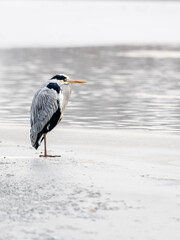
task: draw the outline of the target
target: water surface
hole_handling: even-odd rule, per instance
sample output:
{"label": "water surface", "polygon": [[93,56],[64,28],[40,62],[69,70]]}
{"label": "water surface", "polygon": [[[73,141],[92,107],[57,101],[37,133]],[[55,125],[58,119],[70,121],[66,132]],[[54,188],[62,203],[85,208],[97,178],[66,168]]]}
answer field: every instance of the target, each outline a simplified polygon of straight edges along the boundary
{"label": "water surface", "polygon": [[48,48],[50,49],[28,48],[8,49],[0,50],[0,122],[3,123],[29,124],[29,112],[32,99],[35,92],[42,83],[58,73],[64,73],[68,75],[73,79],[84,80],[89,83],[85,85],[73,85],[72,94],[61,125],[69,127],[108,128],[127,129],[131,128],[136,129],[145,129],[159,131],[172,131],[179,132],[180,126],[180,48],[169,46],[159,47],[161,46],[116,46],[114,47],[94,47],[72,48]]}

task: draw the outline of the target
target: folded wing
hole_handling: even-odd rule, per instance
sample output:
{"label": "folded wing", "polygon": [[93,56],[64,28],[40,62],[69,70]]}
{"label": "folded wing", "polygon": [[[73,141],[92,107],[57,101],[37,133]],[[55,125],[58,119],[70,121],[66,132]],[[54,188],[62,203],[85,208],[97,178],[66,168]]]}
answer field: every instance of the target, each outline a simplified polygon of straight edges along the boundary
{"label": "folded wing", "polygon": [[44,87],[38,91],[34,97],[31,107],[31,124],[30,137],[32,145],[34,147],[37,142],[38,134],[42,132],[43,129],[50,120],[54,114],[55,114],[59,107],[59,103],[58,105],[59,100],[57,92],[53,89],[50,89],[46,87]]}

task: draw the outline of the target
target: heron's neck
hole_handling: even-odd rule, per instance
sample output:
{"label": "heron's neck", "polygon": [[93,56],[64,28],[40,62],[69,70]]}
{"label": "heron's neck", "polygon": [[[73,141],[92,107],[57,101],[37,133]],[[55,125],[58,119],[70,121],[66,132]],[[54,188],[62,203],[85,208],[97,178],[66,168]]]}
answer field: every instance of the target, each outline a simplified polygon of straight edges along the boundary
{"label": "heron's neck", "polygon": [[67,84],[64,84],[59,87],[61,87],[61,91],[62,97],[60,98],[64,99],[62,101],[62,113],[64,111],[67,104],[69,100],[71,93],[71,88],[69,84],[65,85]]}

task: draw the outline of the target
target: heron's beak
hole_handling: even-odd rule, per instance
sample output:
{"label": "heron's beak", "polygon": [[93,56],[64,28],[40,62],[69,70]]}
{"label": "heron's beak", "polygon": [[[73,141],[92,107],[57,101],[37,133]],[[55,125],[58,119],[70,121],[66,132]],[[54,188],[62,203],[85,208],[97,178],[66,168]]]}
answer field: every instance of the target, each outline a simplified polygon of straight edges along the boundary
{"label": "heron's beak", "polygon": [[73,81],[70,80],[66,81],[70,84],[79,83],[88,83],[84,81],[72,80]]}

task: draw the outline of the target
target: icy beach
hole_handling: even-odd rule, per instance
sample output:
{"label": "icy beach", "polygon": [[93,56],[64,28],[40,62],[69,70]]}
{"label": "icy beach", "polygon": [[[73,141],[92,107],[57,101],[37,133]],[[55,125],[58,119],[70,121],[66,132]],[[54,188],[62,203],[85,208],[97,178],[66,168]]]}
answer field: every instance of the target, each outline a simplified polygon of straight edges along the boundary
{"label": "icy beach", "polygon": [[[180,14],[180,3],[175,1],[134,2],[123,1],[0,1],[0,166],[0,240],[147,240],[179,240],[180,236],[180,135],[179,105],[180,99],[179,69],[180,63],[180,34],[179,30]],[[29,111],[33,95],[42,83],[61,71],[74,79],[88,81],[87,85],[72,89],[72,95],[62,122],[47,137],[49,154],[60,154],[61,158],[38,158],[43,151],[43,144],[36,152],[31,146],[29,138]]]}
{"label": "icy beach", "polygon": [[[102,239],[106,240],[113,239],[151,239],[178,240],[180,235],[179,222],[180,194],[179,158],[180,154],[180,136],[159,134],[140,131],[135,131],[64,129],[58,128],[48,136],[50,154],[61,154],[61,158],[51,159],[43,159],[38,157],[38,153],[31,148],[28,140],[29,132],[27,127],[1,127],[0,160],[0,190],[1,194],[0,201],[1,240],[22,239],[54,240],[65,239],[77,240],[82,239]],[[39,152],[44,149],[41,147]]]}

